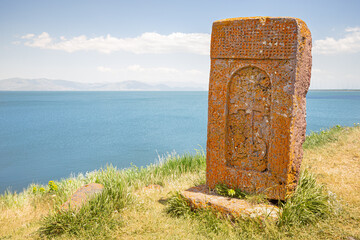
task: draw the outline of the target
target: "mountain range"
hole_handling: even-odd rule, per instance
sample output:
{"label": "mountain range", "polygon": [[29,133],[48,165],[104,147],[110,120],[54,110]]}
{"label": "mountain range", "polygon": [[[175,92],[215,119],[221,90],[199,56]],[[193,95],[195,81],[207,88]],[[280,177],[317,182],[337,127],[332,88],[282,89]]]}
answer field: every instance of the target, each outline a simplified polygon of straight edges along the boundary
{"label": "mountain range", "polygon": [[153,85],[138,81],[125,81],[110,83],[81,83],[72,81],[62,80],[54,80],[43,78],[34,79],[12,78],[0,80],[0,91],[202,91],[207,89],[196,87],[171,87],[167,85],[163,84],[159,84]]}

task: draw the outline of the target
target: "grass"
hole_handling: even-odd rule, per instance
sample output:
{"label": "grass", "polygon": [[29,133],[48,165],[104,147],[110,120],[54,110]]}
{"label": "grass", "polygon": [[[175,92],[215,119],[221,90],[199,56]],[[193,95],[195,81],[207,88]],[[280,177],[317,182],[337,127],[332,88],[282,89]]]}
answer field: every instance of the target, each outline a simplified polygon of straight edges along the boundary
{"label": "grass", "polygon": [[229,188],[224,184],[219,184],[215,186],[215,190],[217,193],[218,194],[223,196],[237,198],[241,199],[245,199],[249,202],[254,204],[267,203],[269,203],[268,202],[265,195],[263,194],[253,194],[244,192],[239,189],[233,189]]}
{"label": "grass", "polygon": [[[280,211],[279,218],[276,224],[267,223],[271,228],[276,229],[279,233],[285,229],[287,231],[292,227],[296,226],[297,227],[305,226],[309,224],[314,224],[335,214],[334,209],[335,199],[332,199],[329,195],[324,186],[317,184],[314,175],[306,170],[304,170],[301,174],[296,192],[285,202],[279,202]],[[176,217],[182,217],[202,219],[208,226],[209,216],[219,219],[218,218],[217,214],[208,210],[195,210],[191,209],[186,199],[176,191],[168,201],[168,205],[166,210],[169,215]],[[220,184],[216,186],[215,191],[219,194],[224,196],[245,199],[254,203],[268,203],[265,197],[260,195],[245,193],[238,189],[229,189],[226,185]],[[264,222],[259,219],[232,219],[225,219],[231,226],[231,223],[238,225],[247,224],[250,222],[260,231],[264,224]]]}
{"label": "grass", "polygon": [[169,199],[167,202],[167,205],[166,212],[170,215],[174,217],[187,216],[187,217],[193,215],[194,213],[190,207],[185,197],[182,196],[179,192],[175,192]]}
{"label": "grass", "polygon": [[283,226],[290,227],[295,225],[299,225],[313,224],[319,221],[328,217],[333,214],[335,214],[334,209],[335,199],[331,199],[331,197],[328,193],[323,185],[317,184],[314,175],[312,174],[307,170],[302,171],[300,177],[299,181],[298,186],[295,192],[285,203],[281,204],[281,212],[279,220],[279,226]]}
{"label": "grass", "polygon": [[[92,237],[96,236],[109,237],[112,230],[122,225],[122,222],[120,214],[123,208],[133,202],[134,192],[141,188],[151,184],[165,185],[167,181],[178,178],[187,173],[197,173],[202,172],[205,167],[205,156],[201,151],[193,155],[186,154],[181,157],[175,154],[168,155],[166,158],[160,158],[157,164],[153,164],[145,168],[139,168],[135,166],[128,169],[120,170],[112,166],[108,166],[103,169],[68,179],[64,179],[58,182],[50,181],[48,186],[31,185],[27,190],[20,194],[7,192],[0,197],[0,209],[18,210],[27,206],[36,208],[38,204],[33,204],[36,200],[41,199],[47,202],[51,209],[49,214],[36,220],[39,220],[39,227],[36,233],[41,237],[53,237],[66,235],[66,238],[80,236]],[[74,211],[64,212],[60,211],[60,207],[70,196],[77,188],[91,182],[102,183],[106,187],[101,194],[90,201],[78,211]],[[45,192],[34,191],[35,187],[37,189],[44,188]],[[9,228],[14,226],[10,225]]]}
{"label": "grass", "polygon": [[[310,135],[306,136],[306,140],[303,145],[304,150],[305,149],[311,149],[320,147],[324,145],[332,142],[336,142],[344,133],[345,132],[350,130],[350,128],[341,126],[337,125],[333,127],[328,129],[324,129],[318,132],[311,132]],[[355,128],[359,127],[359,124],[354,124]]]}
{"label": "grass", "polygon": [[131,200],[131,197],[124,180],[124,176],[113,167],[108,167],[108,168],[99,172],[96,176],[96,182],[103,184],[105,187],[104,191],[99,195],[92,199],[78,211],[72,209],[69,211],[63,211],[56,207],[54,211],[43,219],[38,232],[41,237],[53,237],[67,233],[69,235],[73,235],[77,236],[86,234],[87,237],[92,237],[96,236],[109,237],[108,235],[116,226],[121,225],[120,219],[113,216],[120,212]]}
{"label": "grass", "polygon": [[[192,155],[179,156],[174,153],[160,159],[157,163],[144,168],[132,167],[123,171],[111,166],[92,172],[75,176],[43,186],[33,184],[21,193],[6,192],[0,196],[0,239],[36,239],[40,238],[59,239],[211,239],[352,239],[360,239],[360,181],[358,177],[360,173],[360,128],[357,124],[354,128],[336,127],[309,135],[304,145],[304,154],[303,167],[297,191],[281,207],[281,216],[279,221],[264,221],[260,219],[228,219],[208,210],[192,211],[178,192],[193,186],[205,183],[205,157],[202,152]],[[78,187],[91,182],[102,183],[105,187],[104,191],[98,195],[77,211],[60,212],[59,208]],[[245,198],[254,202],[266,201],[262,196],[247,194],[235,189],[229,189],[223,186],[218,186],[217,191],[227,196]],[[145,186],[156,184],[162,187],[152,189]]]}

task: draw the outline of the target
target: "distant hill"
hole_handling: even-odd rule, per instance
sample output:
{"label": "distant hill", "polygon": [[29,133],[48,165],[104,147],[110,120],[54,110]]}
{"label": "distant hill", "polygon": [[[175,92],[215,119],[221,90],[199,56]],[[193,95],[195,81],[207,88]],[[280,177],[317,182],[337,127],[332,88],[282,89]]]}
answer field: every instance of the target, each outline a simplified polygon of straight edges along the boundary
{"label": "distant hill", "polygon": [[202,88],[196,87],[191,88],[191,87],[176,88],[172,87],[162,84],[152,85],[138,81],[126,81],[111,83],[82,83],[70,81],[62,80],[53,80],[44,78],[34,79],[10,78],[8,79],[0,80],[0,91],[200,91],[207,90]]}

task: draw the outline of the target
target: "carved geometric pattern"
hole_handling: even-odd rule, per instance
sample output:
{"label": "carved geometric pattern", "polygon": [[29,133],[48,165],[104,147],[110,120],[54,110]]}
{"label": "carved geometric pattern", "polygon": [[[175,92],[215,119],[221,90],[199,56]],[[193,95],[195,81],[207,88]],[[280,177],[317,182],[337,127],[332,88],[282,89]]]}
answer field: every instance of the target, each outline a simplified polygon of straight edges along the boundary
{"label": "carved geometric pattern", "polygon": [[[212,57],[221,58],[238,58],[261,59],[267,58],[272,59],[286,59],[295,58],[296,49],[297,47],[297,35],[292,33],[297,32],[297,25],[288,23],[287,19],[278,19],[272,23],[270,28],[268,24],[259,24],[259,19],[249,19],[246,21],[236,21],[232,24],[226,25],[227,24],[219,25],[219,29],[216,29],[217,35],[212,41]],[[272,20],[268,18],[267,22],[272,22]]]}
{"label": "carved geometric pattern", "polygon": [[249,66],[238,70],[232,75],[228,84],[227,93],[226,139],[226,161],[228,166],[242,169],[263,172],[267,170],[267,154],[269,146],[270,127],[271,85],[269,76],[262,70],[256,67]]}

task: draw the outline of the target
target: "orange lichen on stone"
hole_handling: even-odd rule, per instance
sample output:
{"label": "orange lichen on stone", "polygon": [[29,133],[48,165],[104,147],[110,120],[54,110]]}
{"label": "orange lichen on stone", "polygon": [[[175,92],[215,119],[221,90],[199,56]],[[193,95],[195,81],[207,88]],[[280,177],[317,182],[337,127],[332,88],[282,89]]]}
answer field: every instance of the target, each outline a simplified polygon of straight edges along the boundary
{"label": "orange lichen on stone", "polygon": [[306,122],[306,95],[310,84],[311,66],[311,34],[304,22],[300,19],[287,17],[253,17],[249,18],[237,18],[214,21],[211,40],[211,66],[209,92],[207,155],[207,185],[213,189],[217,183],[223,183],[233,188],[237,188],[250,193],[265,193],[269,199],[285,200],[287,196],[293,192],[297,184],[302,156],[302,144],[305,140]]}
{"label": "orange lichen on stone", "polygon": [[80,188],[72,195],[70,199],[63,204],[60,209],[63,211],[66,211],[70,209],[70,208],[74,210],[78,209],[91,198],[95,195],[101,193],[105,187],[101,184],[94,183],[90,183]]}
{"label": "orange lichen on stone", "polygon": [[268,218],[277,219],[279,215],[279,209],[277,206],[265,204],[251,204],[245,200],[220,196],[210,191],[206,185],[199,185],[201,186],[193,187],[181,192],[181,193],[189,202],[192,207],[196,209],[202,208],[203,209],[212,209],[223,214],[224,215],[228,215],[235,218],[240,217],[253,217]]}

